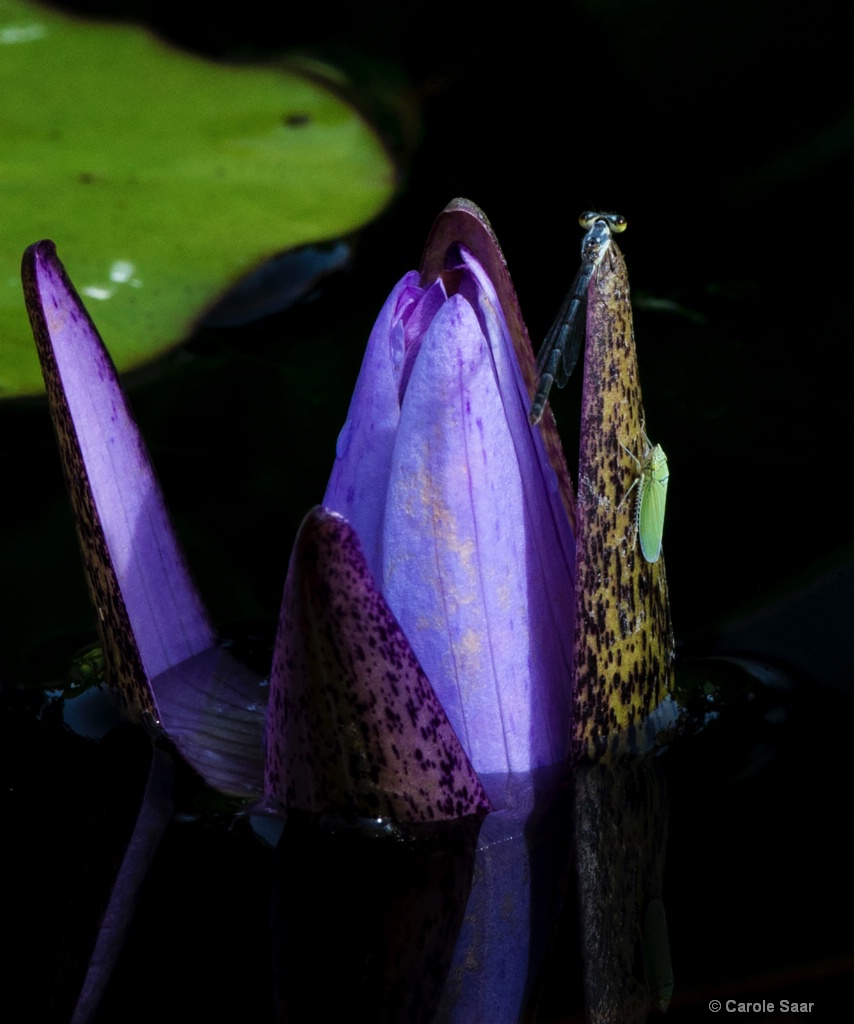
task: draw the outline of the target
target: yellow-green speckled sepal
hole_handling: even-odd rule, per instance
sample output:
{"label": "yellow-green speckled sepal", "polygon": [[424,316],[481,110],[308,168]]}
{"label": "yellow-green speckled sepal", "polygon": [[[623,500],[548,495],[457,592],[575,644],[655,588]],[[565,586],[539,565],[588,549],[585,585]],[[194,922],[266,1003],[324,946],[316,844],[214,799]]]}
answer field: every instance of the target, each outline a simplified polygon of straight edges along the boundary
{"label": "yellow-green speckled sepal", "polygon": [[623,256],[613,241],[589,287],[577,503],[576,678],[573,702],[573,752],[576,760],[595,759],[607,754],[641,753],[652,748],[673,683],[674,645],[663,556],[653,563],[645,561],[635,535],[634,494],[625,498],[637,475],[637,468],[628,452],[644,452],[644,418],[638,374],[628,279]]}

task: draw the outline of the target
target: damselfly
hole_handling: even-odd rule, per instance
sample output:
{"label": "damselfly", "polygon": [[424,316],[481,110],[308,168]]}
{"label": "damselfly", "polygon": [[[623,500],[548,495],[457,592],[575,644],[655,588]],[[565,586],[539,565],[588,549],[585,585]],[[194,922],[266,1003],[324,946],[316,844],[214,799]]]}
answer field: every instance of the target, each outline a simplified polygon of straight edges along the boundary
{"label": "damselfly", "polygon": [[550,390],[555,381],[560,388],[565,386],[577,362],[586,330],[586,311],[588,287],[595,271],[610,246],[612,234],[624,231],[627,225],[626,218],[616,214],[585,212],[579,218],[579,224],[587,230],[581,245],[582,263],[555,321],[546,336],[537,358],[538,387],[529,414],[530,424],[535,424],[541,419]]}

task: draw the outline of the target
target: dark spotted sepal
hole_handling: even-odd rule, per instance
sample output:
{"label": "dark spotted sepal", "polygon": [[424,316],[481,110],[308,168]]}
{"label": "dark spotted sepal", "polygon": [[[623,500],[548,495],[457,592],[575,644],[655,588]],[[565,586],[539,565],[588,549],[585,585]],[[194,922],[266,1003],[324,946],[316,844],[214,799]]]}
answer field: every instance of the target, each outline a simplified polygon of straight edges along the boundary
{"label": "dark spotted sepal", "polygon": [[28,247],[23,258],[22,272],[27,306],[44,374],[51,413],[73,508],[87,582],[103,649],[108,683],[118,688],[132,714],[156,732],[164,732],[209,785],[227,793],[248,798],[259,796],[262,776],[261,746],[265,697],[259,678],[220,647],[191,577],[142,438],[108,352],[56,254],[53,242],[43,241]]}
{"label": "dark spotted sepal", "polygon": [[305,518],[295,545],[287,577],[274,659],[267,727],[266,795],[271,802],[288,810],[343,813],[361,817],[387,817],[403,823],[433,822],[486,813],[491,805],[408,641],[374,581],[353,528],[341,516],[317,507]]}
{"label": "dark spotted sepal", "polygon": [[575,643],[576,675],[573,702],[574,753],[576,761],[645,753],[655,749],[661,736],[671,736],[680,712],[672,698],[674,647],[664,556],[651,563],[644,558],[637,536],[636,497],[630,490],[637,477],[637,458],[644,453],[645,429],[627,271],[620,249],[612,242],[589,289],[577,503],[578,514]]}
{"label": "dark spotted sepal", "polygon": [[665,786],[654,754],[678,731],[682,710],[674,699],[674,647],[664,557],[648,561],[638,540],[637,491],[638,464],[648,449],[626,267],[618,246],[612,241],[589,287],[579,462],[575,646],[576,679],[573,698],[575,837],[587,1019],[595,1024],[642,1024],[652,1006],[665,1007],[673,988],[662,899],[668,816]]}

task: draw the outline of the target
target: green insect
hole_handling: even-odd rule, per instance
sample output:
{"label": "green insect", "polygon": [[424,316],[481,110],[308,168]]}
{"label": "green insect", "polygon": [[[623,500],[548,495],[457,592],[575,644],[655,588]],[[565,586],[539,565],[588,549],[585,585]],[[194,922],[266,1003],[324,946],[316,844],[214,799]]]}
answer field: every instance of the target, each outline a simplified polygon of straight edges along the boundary
{"label": "green insect", "polygon": [[640,461],[627,447],[622,446],[637,466],[637,474],[624,499],[637,487],[635,511],[635,531],[640,540],[641,551],[646,561],[654,564],[660,557],[669,471],[667,458],[660,444],[653,446],[644,432],[646,448]]}

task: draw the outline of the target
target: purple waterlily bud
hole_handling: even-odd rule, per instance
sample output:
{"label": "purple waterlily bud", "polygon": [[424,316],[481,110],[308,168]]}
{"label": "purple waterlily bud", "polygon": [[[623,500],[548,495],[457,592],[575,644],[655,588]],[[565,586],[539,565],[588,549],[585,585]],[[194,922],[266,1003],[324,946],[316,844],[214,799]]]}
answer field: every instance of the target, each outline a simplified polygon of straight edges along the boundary
{"label": "purple waterlily bud", "polygon": [[[288,573],[271,685],[267,738],[267,795],[290,811],[309,811],[322,823],[312,827],[298,814],[290,815],[282,847],[280,909],[284,978],[279,999],[286,1019],[310,1019],[311,996],[302,994],[303,961],[329,952],[329,939],[313,935],[309,922],[336,915],[367,887],[366,905],[341,913],[336,935],[358,920],[360,951],[373,966],[366,970],[348,938],[332,972],[360,979],[344,989],[349,1005],[368,1004],[376,1020],[516,1022],[529,995],[557,904],[568,838],[566,807],[554,808],[555,785],[568,752],[572,638],[574,550],[571,489],[550,413],[535,432],[527,420],[535,364],[499,248],[480,211],[458,200],[437,221],[420,274],[408,273],[392,291],[372,332],[322,509],[312,511],[300,530]],[[429,862],[434,827],[450,828],[481,818],[491,802],[497,810],[486,817],[477,847],[454,862],[446,853],[437,889],[422,883],[432,872],[391,862],[416,850]],[[374,854],[358,874],[361,885],[336,888],[328,911],[329,878],[343,878],[359,844],[346,828],[366,829]],[[405,906],[393,908],[397,871],[409,877]],[[395,978],[401,993],[418,992],[418,1011],[391,993],[386,978]],[[368,814],[380,829],[404,827],[381,838],[369,829]],[[456,893],[438,912],[438,893]],[[374,932],[396,938],[371,945]]]}
{"label": "purple waterlily bud", "polygon": [[479,775],[522,771],[563,762],[568,752],[574,599],[574,541],[558,472],[552,466],[543,436],[528,425],[529,386],[520,367],[518,339],[512,336],[504,310],[512,309],[515,330],[520,323],[506,273],[496,282],[495,266],[504,267],[494,236],[471,205],[456,203],[443,214],[464,231],[444,232],[441,217],[426,250],[423,275],[407,274],[395,288],[373,329],[323,505],[345,516],[359,536],[372,571]]}

